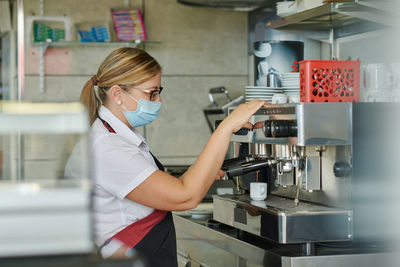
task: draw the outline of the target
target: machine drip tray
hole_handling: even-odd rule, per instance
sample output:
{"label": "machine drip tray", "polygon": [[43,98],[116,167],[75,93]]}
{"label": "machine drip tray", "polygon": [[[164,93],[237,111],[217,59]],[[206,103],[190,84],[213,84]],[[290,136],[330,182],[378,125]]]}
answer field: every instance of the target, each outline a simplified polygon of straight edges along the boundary
{"label": "machine drip tray", "polygon": [[301,202],[297,207],[291,199],[271,195],[264,201],[254,201],[247,195],[236,196],[228,195],[220,196],[214,195],[214,211],[213,218],[215,220],[261,237],[269,239],[282,244],[299,243],[318,242],[348,241],[352,240],[352,211],[339,209],[316,204]]}

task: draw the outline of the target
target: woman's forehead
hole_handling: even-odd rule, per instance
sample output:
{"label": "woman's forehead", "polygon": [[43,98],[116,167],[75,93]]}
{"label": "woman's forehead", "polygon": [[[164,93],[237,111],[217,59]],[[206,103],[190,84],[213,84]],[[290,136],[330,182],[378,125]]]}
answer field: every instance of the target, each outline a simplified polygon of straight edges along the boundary
{"label": "woman's forehead", "polygon": [[159,73],[146,81],[140,84],[137,84],[136,87],[159,87],[161,82],[161,73]]}

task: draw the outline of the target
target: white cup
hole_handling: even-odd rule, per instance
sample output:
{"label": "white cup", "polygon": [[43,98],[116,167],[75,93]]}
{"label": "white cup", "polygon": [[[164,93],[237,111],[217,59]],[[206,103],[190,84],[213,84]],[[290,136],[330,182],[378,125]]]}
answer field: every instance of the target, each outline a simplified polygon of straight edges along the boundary
{"label": "white cup", "polygon": [[300,97],[297,93],[297,95],[289,95],[288,98],[288,103],[300,103]]}
{"label": "white cup", "polygon": [[259,182],[253,182],[251,183],[250,184],[250,195],[251,199],[256,200],[264,200],[267,196],[267,183]]}
{"label": "white cup", "polygon": [[368,90],[383,90],[389,88],[393,85],[393,76],[388,69],[385,64],[381,63],[371,63],[373,64],[368,64],[365,66],[364,73],[364,83],[365,81],[364,87]]}
{"label": "white cup", "polygon": [[272,98],[272,104],[286,104],[288,100],[287,96],[285,95],[287,94],[283,94],[279,93],[278,94],[274,94]]}

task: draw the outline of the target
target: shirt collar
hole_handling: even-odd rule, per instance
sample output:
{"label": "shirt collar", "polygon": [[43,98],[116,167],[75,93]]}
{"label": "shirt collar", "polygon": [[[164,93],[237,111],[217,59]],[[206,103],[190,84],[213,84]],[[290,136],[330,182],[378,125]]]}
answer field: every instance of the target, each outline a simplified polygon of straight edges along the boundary
{"label": "shirt collar", "polygon": [[137,130],[133,129],[134,130],[131,129],[120,120],[108,109],[103,105],[102,104],[99,110],[99,117],[101,118],[109,124],[114,130],[117,134],[125,138],[130,142],[137,146],[143,145],[141,144],[147,145],[144,138]]}

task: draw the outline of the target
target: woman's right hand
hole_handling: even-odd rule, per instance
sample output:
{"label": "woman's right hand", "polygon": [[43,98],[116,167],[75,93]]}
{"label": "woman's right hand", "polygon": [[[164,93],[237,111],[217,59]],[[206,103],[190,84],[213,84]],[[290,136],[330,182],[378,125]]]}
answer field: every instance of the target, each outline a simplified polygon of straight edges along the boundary
{"label": "woman's right hand", "polygon": [[233,133],[238,131],[242,128],[247,128],[252,130],[253,126],[249,121],[249,120],[254,113],[262,107],[265,103],[265,101],[264,101],[256,99],[249,102],[242,104],[241,104],[228,116],[222,121],[219,127],[226,127]]}

